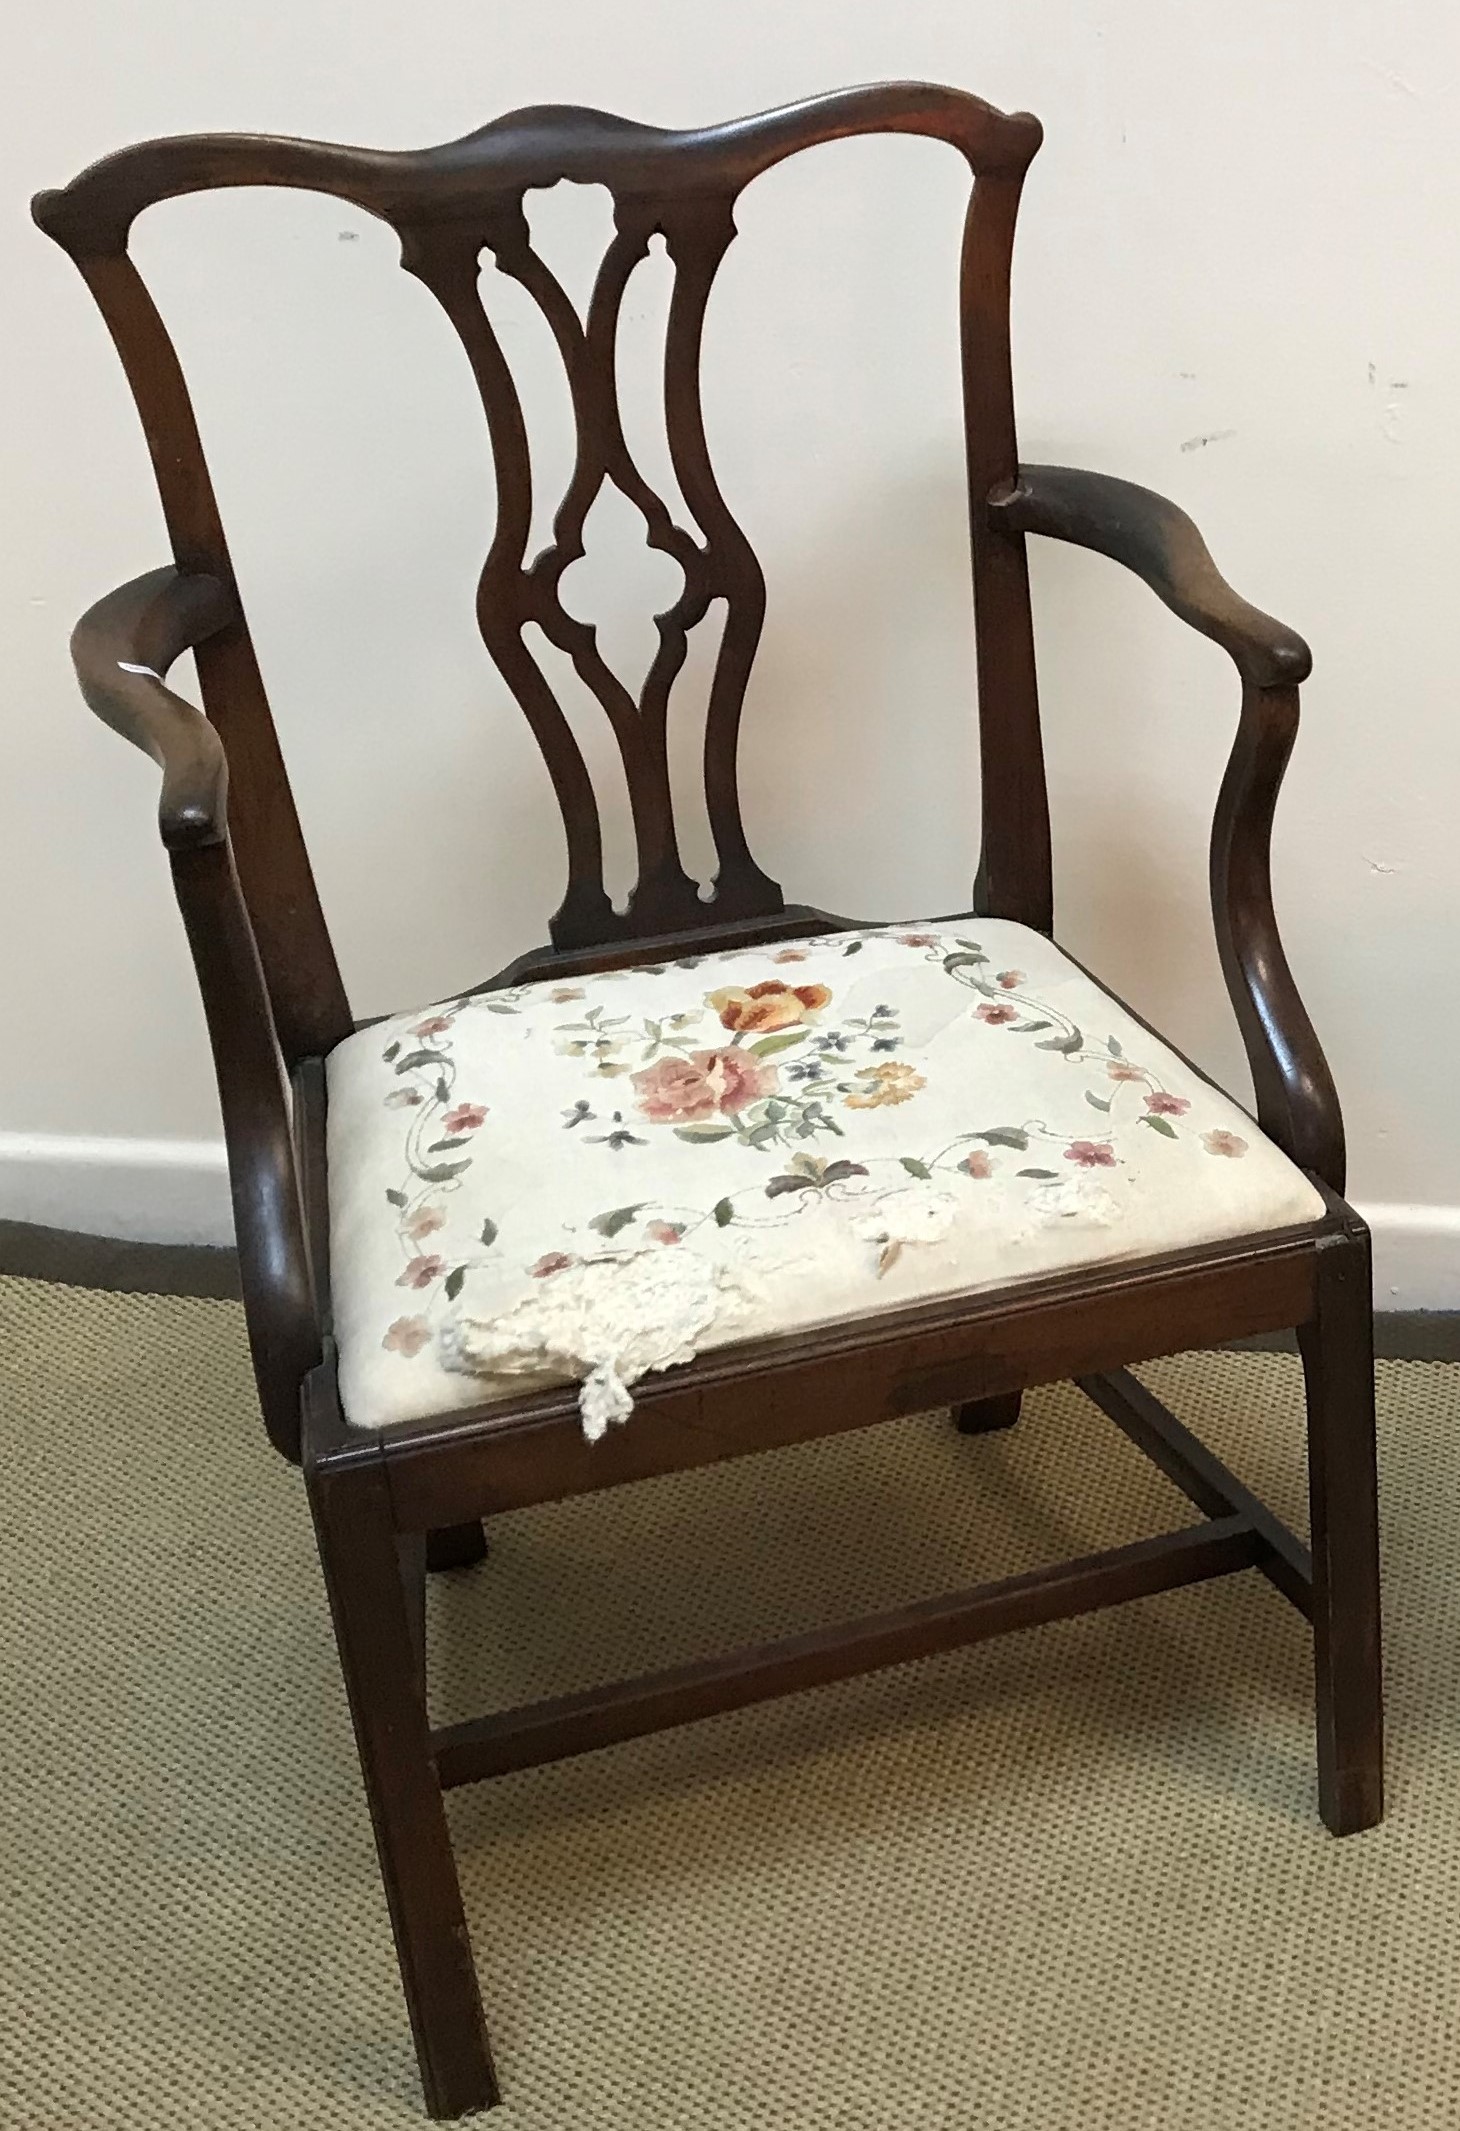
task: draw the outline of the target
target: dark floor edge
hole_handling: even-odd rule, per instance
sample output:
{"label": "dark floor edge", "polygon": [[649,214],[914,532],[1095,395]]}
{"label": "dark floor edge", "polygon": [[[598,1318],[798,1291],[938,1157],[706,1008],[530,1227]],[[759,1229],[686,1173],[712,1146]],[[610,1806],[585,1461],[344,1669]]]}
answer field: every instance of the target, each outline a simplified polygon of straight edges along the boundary
{"label": "dark floor edge", "polygon": [[0,1219],[0,1274],[119,1293],[151,1293],[237,1300],[242,1293],[236,1252],[233,1248],[149,1243],[97,1236]]}
{"label": "dark floor edge", "polygon": [[[145,1243],[90,1235],[0,1219],[0,1275],[26,1277],[102,1291],[238,1299],[241,1293],[237,1254],[231,1247]],[[1376,1351],[1382,1359],[1460,1360],[1460,1312],[1381,1312],[1376,1318]],[[1262,1351],[1295,1351],[1293,1334],[1279,1333],[1231,1342],[1236,1348]]]}

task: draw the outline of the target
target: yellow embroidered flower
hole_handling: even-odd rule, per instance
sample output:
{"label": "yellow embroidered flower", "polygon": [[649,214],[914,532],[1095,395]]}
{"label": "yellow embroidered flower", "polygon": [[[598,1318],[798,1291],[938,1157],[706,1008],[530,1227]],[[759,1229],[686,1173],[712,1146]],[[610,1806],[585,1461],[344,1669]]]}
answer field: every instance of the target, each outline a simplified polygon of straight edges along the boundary
{"label": "yellow embroidered flower", "polygon": [[705,1002],[716,1011],[723,1027],[741,1034],[776,1032],[800,1023],[813,1021],[832,999],[831,990],[819,984],[791,987],[779,980],[768,980],[746,987],[726,987],[708,994]]}
{"label": "yellow embroidered flower", "polygon": [[910,1099],[926,1085],[925,1077],[905,1063],[893,1061],[861,1069],[858,1078],[865,1084],[845,1097],[846,1107],[865,1108],[902,1103]]}

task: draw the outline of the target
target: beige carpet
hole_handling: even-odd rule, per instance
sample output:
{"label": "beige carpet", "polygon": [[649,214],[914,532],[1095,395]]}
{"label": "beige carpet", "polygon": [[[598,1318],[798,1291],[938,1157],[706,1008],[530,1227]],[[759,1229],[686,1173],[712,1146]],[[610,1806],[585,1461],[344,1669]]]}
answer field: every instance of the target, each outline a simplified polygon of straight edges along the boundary
{"label": "beige carpet", "polygon": [[[451,1812],[506,2104],[493,2123],[534,2131],[1364,2131],[1460,2126],[1460,1371],[1432,1363],[1381,1367],[1390,1646],[1391,1815],[1381,1831],[1336,1844],[1314,1814],[1306,1643],[1298,1618],[1255,1576],[1179,1593],[455,1795]],[[235,1305],[102,1294],[0,1281],[0,2124],[35,2131],[363,2131],[424,2121],[302,1494],[257,1424]],[[1178,1499],[1075,1392],[1041,1394],[1014,1435],[966,1442],[935,1414],[831,1443],[503,1520],[488,1564],[433,1591],[442,1715],[915,1596],[1185,1520]],[[1150,1380],[1282,1507],[1301,1510],[1296,1365],[1244,1354],[1154,1366]]]}

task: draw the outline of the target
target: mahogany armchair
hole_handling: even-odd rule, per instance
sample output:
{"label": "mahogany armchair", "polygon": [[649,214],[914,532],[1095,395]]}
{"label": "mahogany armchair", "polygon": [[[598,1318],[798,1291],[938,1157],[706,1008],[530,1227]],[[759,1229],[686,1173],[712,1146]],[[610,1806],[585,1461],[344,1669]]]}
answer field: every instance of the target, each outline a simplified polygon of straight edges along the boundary
{"label": "mahogany armchair", "polygon": [[[162,767],[161,826],[205,1004],[221,1092],[249,1335],[268,1434],[305,1471],[429,2112],[449,2118],[497,2095],[442,1799],[444,1789],[865,1670],[1199,1580],[1255,1568],[1312,1623],[1320,1811],[1337,1835],[1371,1826],[1383,1809],[1370,1268],[1365,1226],[1343,1200],[1344,1137],[1332,1080],[1281,950],[1269,883],[1269,832],[1310,659],[1303,641],[1231,592],[1184,514],[1146,491],[1098,474],[1018,464],[1009,360],[1008,282],[1016,203],[1041,127],[948,88],[897,85],[855,90],[706,131],[673,133],[578,108],[525,109],[436,150],[390,154],[254,136],[177,138],[128,147],[35,201],[35,219],[79,265],[115,339],[142,415],[174,561],[103,599],[76,628],[73,653],[87,702]],[[539,741],[564,816],[568,881],[546,945],[453,999],[357,1030],[322,915],[184,382],[168,335],[126,250],[135,215],[167,197],[235,184],[307,187],[354,201],[398,231],[404,266],[447,311],[478,384],[496,465],[498,518],[477,602],[481,635]],[[972,178],[959,292],[982,766],[982,859],[967,915],[873,927],[787,901],[750,853],[737,800],[736,731],[765,606],[761,569],[714,480],[697,379],[705,305],[746,183],[814,143],[884,130],[936,136],[962,155]],[[1073,1377],[1200,1513],[1178,1531],[778,1644],[435,1729],[426,1710],[424,1573],[479,1560],[493,1513],[948,1405],[970,1435],[1014,1424],[1025,1387]],[[1025,557],[1030,532],[1083,544],[1124,564],[1235,662],[1242,701],[1210,846],[1213,919],[1257,1094],[1255,1123],[1053,944],[1049,835]],[[1126,1371],[1133,1360],[1295,1326],[1307,1375],[1311,1551]],[[684,575],[640,694],[629,693],[557,594],[602,484],[616,484]],[[539,302],[567,370],[578,427],[577,463],[545,552],[527,556],[532,470],[511,371],[477,294],[484,249]],[[692,528],[679,525],[630,458],[615,399],[615,333],[626,284],[657,233],[674,264],[663,381],[666,436]],[[524,630],[532,622],[570,659],[612,724],[631,793],[639,878],[624,913],[605,894],[593,784]],[[717,601],[726,609],[703,747],[705,791],[720,867],[706,895],[681,864],[666,768],[666,719],[689,633]],[[523,195],[563,179],[608,186],[617,219],[584,320],[529,243]],[[168,666],[192,650],[207,716],[168,689]]]}

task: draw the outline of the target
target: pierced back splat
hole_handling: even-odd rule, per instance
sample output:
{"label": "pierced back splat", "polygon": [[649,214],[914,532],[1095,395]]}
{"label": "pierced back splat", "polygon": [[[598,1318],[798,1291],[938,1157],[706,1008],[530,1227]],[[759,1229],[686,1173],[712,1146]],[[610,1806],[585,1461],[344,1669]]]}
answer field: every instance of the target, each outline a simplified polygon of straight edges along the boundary
{"label": "pierced back splat", "polygon": [[[131,220],[148,203],[203,188],[256,183],[314,188],[349,200],[389,222],[401,238],[403,266],[430,291],[453,325],[476,379],[495,462],[498,518],[479,581],[477,615],[484,643],[530,722],[554,785],[567,835],[568,883],[550,935],[560,950],[774,917],[785,908],[780,888],[755,862],[744,834],[737,780],[737,731],[766,608],[762,569],[715,480],[700,402],[700,356],[708,298],[734,231],[734,201],[749,180],[800,148],[853,134],[902,131],[941,137],[963,153],[975,182],[964,244],[961,308],[979,667],[985,837],[977,892],[980,908],[1046,927],[1050,916],[1048,829],[1022,540],[989,528],[985,499],[1017,473],[1008,353],[1008,269],[1019,186],[1041,131],[1028,115],[1007,116],[959,91],[903,84],[848,92],[705,131],[674,133],[569,106],[521,110],[442,148],[400,155],[243,136],[176,138],[122,151],[36,204],[37,220],[76,257],[110,323],[142,413],[179,564],[233,579],[204,460],[170,342],[125,252]],[[318,967],[334,966],[257,671],[242,690],[235,660],[230,701],[200,673],[208,709],[225,734],[235,779],[266,778],[271,798],[242,794],[245,830],[237,858],[271,992],[289,982],[273,938],[306,933]],[[637,693],[609,665],[592,624],[574,618],[560,596],[564,572],[584,554],[584,523],[609,483],[641,514],[646,541],[682,571],[682,589],[655,619],[657,646]],[[544,550],[529,555],[534,476],[522,401],[479,290],[483,254],[533,298],[551,330],[569,385],[576,432],[574,466]],[[694,528],[679,524],[634,461],[625,440],[616,375],[619,318],[629,278],[659,236],[674,271],[663,353],[663,417],[671,464]],[[704,727],[705,802],[719,866],[708,903],[682,864],[668,774],[668,717],[691,632],[717,600],[726,609]],[[607,718],[625,768],[638,873],[625,913],[615,912],[604,885],[601,824],[591,777],[564,712],[527,640],[531,624],[566,657]],[[530,239],[525,194],[563,180],[606,186],[614,201],[614,226],[583,317]]]}

